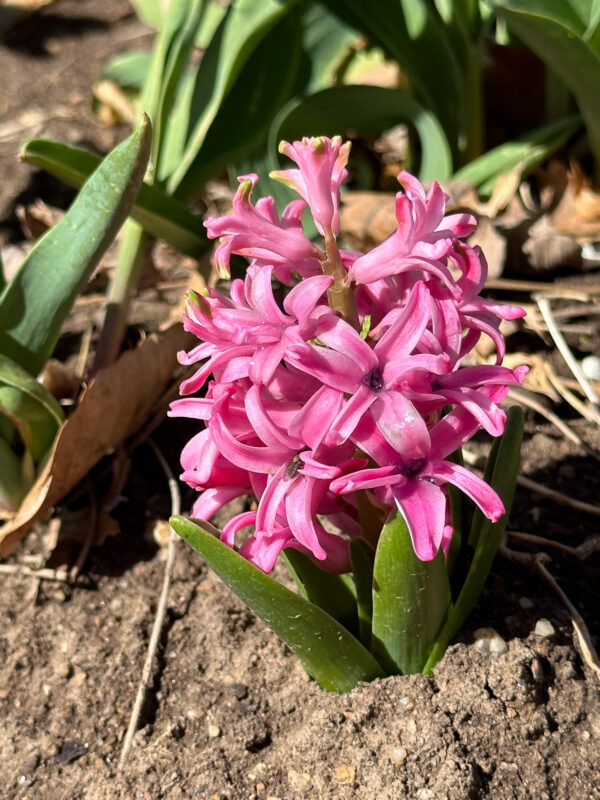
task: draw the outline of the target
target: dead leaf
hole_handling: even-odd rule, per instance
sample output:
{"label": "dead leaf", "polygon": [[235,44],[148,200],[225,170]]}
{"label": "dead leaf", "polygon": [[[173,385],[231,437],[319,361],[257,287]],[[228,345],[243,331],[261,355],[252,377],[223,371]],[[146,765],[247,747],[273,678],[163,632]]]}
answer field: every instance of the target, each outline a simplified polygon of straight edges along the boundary
{"label": "dead leaf", "polygon": [[146,422],[159,398],[173,377],[176,352],[190,346],[194,338],[177,323],[161,334],[148,336],[135,350],[124,353],[117,362],[96,375],[82,395],[74,412],[61,426],[46,466],[25,498],[17,514],[0,529],[0,554],[5,557],[38,519],[43,518],[89,471],[102,457],[111,453]]}
{"label": "dead leaf", "polygon": [[561,269],[569,269],[580,272],[583,267],[582,253],[580,244],[570,235],[560,232],[555,226],[554,217],[548,214],[544,214],[529,227],[527,238],[522,247],[523,253],[527,256],[529,264],[536,272],[551,272]]}
{"label": "dead leaf", "polygon": [[559,200],[551,216],[554,227],[558,232],[576,237],[579,242],[593,241],[600,238],[600,194],[591,188],[591,182],[576,163],[572,163],[569,170],[562,166],[562,174],[559,166],[554,166],[552,173],[546,175],[546,182],[551,181],[551,185],[556,187],[557,192],[564,187]]}
{"label": "dead leaf", "polygon": [[22,205],[18,205],[15,210],[16,215],[28,240],[34,242],[48,230],[58,223],[64,216],[65,212],[63,210],[53,207],[39,199],[34,202],[26,206]]}
{"label": "dead leaf", "polygon": [[398,225],[395,213],[395,194],[390,192],[358,191],[346,192],[342,197],[343,204],[340,210],[340,223],[343,235],[351,246],[360,250],[365,250],[380,243],[395,231]]}
{"label": "dead leaf", "polygon": [[94,94],[100,104],[98,111],[98,115],[103,122],[108,125],[114,125],[127,124],[134,126],[137,119],[137,110],[135,105],[115,82],[107,80],[102,80],[95,85],[94,90]]}

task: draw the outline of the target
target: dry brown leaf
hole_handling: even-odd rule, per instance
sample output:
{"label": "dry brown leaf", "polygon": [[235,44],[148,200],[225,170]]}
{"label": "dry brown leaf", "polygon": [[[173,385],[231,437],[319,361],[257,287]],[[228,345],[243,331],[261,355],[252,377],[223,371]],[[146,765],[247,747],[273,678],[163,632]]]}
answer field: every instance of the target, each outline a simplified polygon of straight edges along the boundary
{"label": "dry brown leaf", "polygon": [[365,250],[381,242],[394,232],[397,227],[397,221],[395,213],[395,194],[390,192],[358,191],[346,192],[342,197],[343,204],[340,210],[340,225],[344,237],[352,247],[361,250]]}
{"label": "dry brown leaf", "polygon": [[112,452],[125,440],[137,431],[148,418],[156,402],[172,379],[176,352],[190,346],[192,338],[178,323],[161,334],[149,336],[134,350],[124,353],[116,363],[98,373],[81,396],[77,408],[60,429],[46,466],[25,498],[17,514],[0,529],[0,554],[5,557],[38,519],[43,518],[89,471],[101,458]]}
{"label": "dry brown leaf", "polygon": [[574,236],[580,241],[592,241],[600,238],[600,194],[592,189],[588,178],[577,164],[572,164],[568,172],[563,165],[561,174],[560,166],[554,166],[551,174],[546,176],[548,182],[559,191],[563,188],[558,204],[552,213],[552,221],[556,230],[562,233]]}

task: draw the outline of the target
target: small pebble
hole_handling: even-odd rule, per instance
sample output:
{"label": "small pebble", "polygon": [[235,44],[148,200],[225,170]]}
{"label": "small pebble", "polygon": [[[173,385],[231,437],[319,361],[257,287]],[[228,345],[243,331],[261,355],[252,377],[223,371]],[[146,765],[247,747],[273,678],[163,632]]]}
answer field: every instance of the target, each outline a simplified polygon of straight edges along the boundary
{"label": "small pebble", "polygon": [[528,610],[534,607],[534,604],[530,598],[526,597],[521,597],[518,602],[519,602],[519,606],[524,610]]}
{"label": "small pebble", "polygon": [[312,784],[311,776],[307,773],[301,772],[291,769],[288,772],[288,780],[292,788],[298,791],[302,791],[310,788]]}
{"label": "small pebble", "polygon": [[553,625],[549,620],[545,618],[540,618],[536,623],[534,630],[535,635],[539,636],[543,638],[547,638],[551,637],[555,634],[555,630]]}
{"label": "small pebble", "polygon": [[508,651],[508,646],[502,637],[492,628],[481,628],[474,631],[475,647],[484,654],[488,655],[495,660]]}
{"label": "small pebble", "polygon": [[339,785],[351,785],[355,782],[356,774],[356,768],[354,765],[342,764],[335,768],[333,779],[334,784]]}
{"label": "small pebble", "polygon": [[220,736],[222,732],[219,726],[212,724],[208,726],[208,737],[212,739],[216,739]]}
{"label": "small pebble", "polygon": [[406,748],[402,747],[398,747],[392,749],[390,756],[390,760],[395,764],[402,764],[406,759],[408,754]]}
{"label": "small pebble", "polygon": [[590,355],[582,359],[581,366],[582,371],[585,377],[590,380],[600,380],[600,359],[596,356]]}

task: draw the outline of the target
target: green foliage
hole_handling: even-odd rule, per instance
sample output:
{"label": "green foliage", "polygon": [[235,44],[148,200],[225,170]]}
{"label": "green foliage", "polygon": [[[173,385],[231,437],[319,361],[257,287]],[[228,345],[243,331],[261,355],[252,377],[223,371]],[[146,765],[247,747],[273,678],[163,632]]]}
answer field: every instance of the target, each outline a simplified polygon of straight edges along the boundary
{"label": "green foliage", "polygon": [[145,172],[150,150],[150,124],[147,117],[131,136],[98,164],[61,221],[43,236],[26,257],[11,280],[4,285],[0,297],[0,507],[15,510],[34,479],[36,466],[43,465],[63,418],[60,406],[35,377],[53,351],[63,323],[77,295],[85,284],[133,206]]}
{"label": "green foliage", "polygon": [[456,557],[465,561],[454,571],[465,576],[454,603],[451,594],[448,562],[441,550],[432,561],[424,562],[416,558],[405,521],[400,513],[393,514],[381,531],[375,553],[365,540],[353,539],[350,544],[352,572],[347,575],[332,575],[321,570],[313,561],[292,549],[285,551],[285,560],[298,587],[300,596],[291,592],[263,573],[218,539],[219,531],[208,523],[194,522],[178,516],[170,520],[175,531],[195,549],[235,593],[288,644],[302,662],[307,672],[326,689],[342,692],[351,690],[359,680],[369,680],[384,674],[430,672],[464,622],[479,597],[506,526],[515,490],[523,422],[522,411],[514,407],[509,411],[506,432],[492,447],[485,478],[502,498],[506,512],[498,522],[492,523],[476,510],[468,540],[472,550],[462,549]]}
{"label": "green foliage", "polygon": [[359,641],[332,617],[312,602],[290,591],[255,567],[210,533],[211,526],[199,525],[183,517],[175,516],[170,521],[175,531],[197,551],[207,563],[250,609],[275,631],[301,661],[306,671],[326,689],[338,692],[349,692],[358,682],[371,680],[384,674],[378,663]]}
{"label": "green foliage", "polygon": [[146,169],[150,144],[150,126],[147,119],[131,136],[104,159],[82,188],[76,199],[61,221],[43,236],[29,253],[0,297],[0,353],[9,357],[33,375],[37,375],[54,348],[63,322],[73,303],[133,206]]}
{"label": "green foliage", "polygon": [[[131,212],[131,217],[140,223],[146,232],[154,238],[162,238],[176,249],[187,255],[198,257],[208,248],[209,244],[205,231],[197,216],[191,213],[186,206],[168,195],[158,187],[143,183]],[[75,188],[79,188],[103,160],[93,153],[58,142],[44,139],[33,139],[26,143],[21,151],[20,158],[25,162],[42,168]]]}
{"label": "green foliage", "polygon": [[397,511],[382,529],[376,552],[373,577],[372,649],[379,662],[391,673],[413,673],[422,671],[451,605],[450,589],[444,553],[440,550],[432,561],[422,561],[416,556],[405,520]]}
{"label": "green foliage", "polygon": [[490,0],[491,5],[499,16],[505,20],[510,30],[544,61],[548,68],[558,76],[575,97],[582,117],[585,122],[597,170],[600,170],[600,106],[598,102],[598,87],[600,83],[600,5],[594,0],[515,0],[507,2],[500,0]]}

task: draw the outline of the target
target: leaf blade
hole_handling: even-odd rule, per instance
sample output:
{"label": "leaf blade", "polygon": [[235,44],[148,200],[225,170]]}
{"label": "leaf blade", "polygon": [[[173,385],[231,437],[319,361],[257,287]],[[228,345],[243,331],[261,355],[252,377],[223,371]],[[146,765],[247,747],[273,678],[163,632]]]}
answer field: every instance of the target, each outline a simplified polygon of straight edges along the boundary
{"label": "leaf blade", "polygon": [[451,594],[444,556],[441,549],[432,561],[424,562],[416,557],[406,522],[400,512],[396,512],[383,528],[376,550],[373,578],[372,650],[380,662],[391,671],[402,674],[421,672],[451,606]]}
{"label": "leaf blade", "polygon": [[176,515],[169,520],[176,532],[196,550],[237,596],[283,639],[302,662],[307,672],[329,691],[349,692],[358,682],[384,676],[380,666],[364,647],[334,619],[310,602],[282,586],[255,567],[209,532],[209,527],[202,528],[185,518]]}
{"label": "leaf blade", "polygon": [[[160,188],[143,183],[131,213],[131,217],[140,223],[149,235],[158,239],[163,239],[184,254],[197,257],[203,254],[210,246],[200,219],[189,211],[185,205],[165,194]],[[101,162],[101,157],[88,151],[51,140],[43,139],[33,139],[26,143],[21,151],[20,158],[25,162],[43,169],[75,188],[80,188]]]}
{"label": "leaf blade", "polygon": [[18,363],[33,375],[37,374],[51,353],[59,336],[61,326],[76,296],[85,283],[131,210],[141,185],[149,157],[151,134],[150,124],[147,116],[137,130],[106,157],[84,186],[62,220],[36,243],[0,297],[0,351]]}

